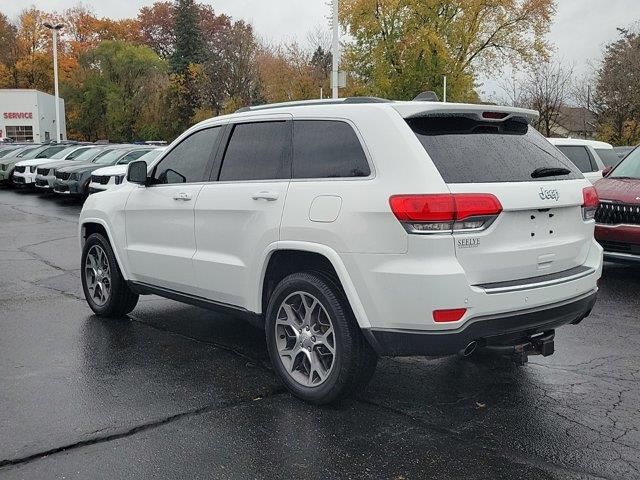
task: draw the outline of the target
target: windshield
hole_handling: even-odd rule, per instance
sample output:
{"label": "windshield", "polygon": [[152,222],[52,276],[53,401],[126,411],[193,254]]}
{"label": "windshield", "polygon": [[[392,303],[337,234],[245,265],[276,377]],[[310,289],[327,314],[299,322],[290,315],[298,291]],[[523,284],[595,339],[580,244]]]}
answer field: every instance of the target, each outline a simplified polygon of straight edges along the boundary
{"label": "windshield", "polygon": [[21,152],[18,156],[19,157],[26,160],[31,159],[33,159],[41,153],[47,150],[47,148],[43,147],[36,147],[36,148],[25,150]]}
{"label": "windshield", "polygon": [[604,149],[596,148],[595,150],[605,166],[605,167],[610,166],[614,166],[621,160],[612,148],[608,149]]}
{"label": "windshield", "polygon": [[45,148],[45,149],[36,154],[34,158],[38,159],[45,158],[43,159],[48,159],[52,156],[61,151],[70,148],[67,146],[53,146],[51,147]]}
{"label": "windshield", "polygon": [[106,165],[110,165],[114,164],[124,155],[128,152],[128,150],[122,149],[117,149],[115,150],[111,150],[102,155],[100,155],[92,162],[96,164]]}
{"label": "windshield", "polygon": [[145,154],[138,158],[139,162],[141,160],[146,162],[148,164],[146,165],[151,165],[153,161],[159,157],[159,155],[166,149],[157,149],[149,152]]}
{"label": "windshield", "polygon": [[98,153],[102,152],[103,149],[99,148],[90,148],[86,150],[85,150],[73,159],[74,161],[83,162],[90,162]]}
{"label": "windshield", "polygon": [[608,176],[608,178],[625,178],[640,179],[640,149],[636,149],[626,157],[621,162]]}
{"label": "windshield", "polygon": [[9,156],[9,154],[15,154],[18,149],[12,148],[7,148],[9,149],[4,149],[1,151],[0,152],[0,158],[2,158],[6,156]]}
{"label": "windshield", "polygon": [[66,148],[51,156],[48,158],[55,159],[62,159],[72,151],[78,147],[73,146],[75,147],[70,147]]}
{"label": "windshield", "polygon": [[146,150],[141,150],[139,151],[133,151],[124,156],[124,157],[117,162],[118,165],[124,164],[128,164],[135,160],[139,159],[139,158],[148,153],[150,153],[150,151]]}

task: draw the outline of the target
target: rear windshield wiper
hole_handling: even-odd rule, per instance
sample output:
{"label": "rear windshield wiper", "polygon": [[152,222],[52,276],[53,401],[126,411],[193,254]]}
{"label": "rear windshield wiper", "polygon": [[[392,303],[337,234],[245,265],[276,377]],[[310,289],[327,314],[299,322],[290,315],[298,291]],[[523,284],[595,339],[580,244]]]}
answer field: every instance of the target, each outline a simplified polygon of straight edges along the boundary
{"label": "rear windshield wiper", "polygon": [[541,167],[534,170],[531,174],[531,178],[539,178],[555,176],[562,176],[571,174],[571,170],[561,167]]}

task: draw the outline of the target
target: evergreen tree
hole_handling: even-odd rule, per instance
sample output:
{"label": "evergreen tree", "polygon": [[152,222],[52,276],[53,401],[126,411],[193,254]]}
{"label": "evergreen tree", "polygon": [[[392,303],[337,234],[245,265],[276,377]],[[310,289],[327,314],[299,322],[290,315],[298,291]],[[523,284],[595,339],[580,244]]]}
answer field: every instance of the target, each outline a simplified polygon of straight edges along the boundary
{"label": "evergreen tree", "polygon": [[173,73],[182,74],[188,73],[189,65],[201,63],[203,51],[203,45],[202,36],[199,25],[199,12],[194,0],[177,0],[175,20],[175,50],[171,57],[171,67]]}
{"label": "evergreen tree", "polygon": [[176,129],[182,129],[191,125],[194,114],[199,105],[198,84],[197,74],[198,70],[197,65],[203,60],[203,41],[199,23],[199,10],[194,0],[177,0],[175,20],[175,49],[170,60],[171,71],[173,72],[173,84],[179,87],[175,89],[176,97],[172,100],[176,111],[177,119]]}

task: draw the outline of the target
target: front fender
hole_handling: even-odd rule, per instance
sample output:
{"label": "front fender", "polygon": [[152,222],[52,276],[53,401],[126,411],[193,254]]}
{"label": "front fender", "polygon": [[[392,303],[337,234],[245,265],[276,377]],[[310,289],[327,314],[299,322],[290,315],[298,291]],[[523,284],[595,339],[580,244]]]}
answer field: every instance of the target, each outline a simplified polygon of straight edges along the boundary
{"label": "front fender", "polygon": [[102,226],[106,232],[109,241],[113,249],[118,265],[123,276],[126,281],[130,279],[126,253],[125,207],[128,195],[121,192],[110,192],[108,191],[88,196],[80,216],[79,229],[79,235],[81,247],[84,247],[84,241],[85,225],[92,223]]}

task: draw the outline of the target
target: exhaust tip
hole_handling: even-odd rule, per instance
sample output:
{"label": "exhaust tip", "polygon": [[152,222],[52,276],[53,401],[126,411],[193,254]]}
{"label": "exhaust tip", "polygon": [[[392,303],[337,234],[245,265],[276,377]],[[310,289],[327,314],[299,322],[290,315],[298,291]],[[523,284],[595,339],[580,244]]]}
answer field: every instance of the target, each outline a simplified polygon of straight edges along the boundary
{"label": "exhaust tip", "polygon": [[462,352],[462,356],[467,357],[473,354],[476,350],[478,345],[476,341],[472,341],[474,342],[471,342],[466,346]]}

